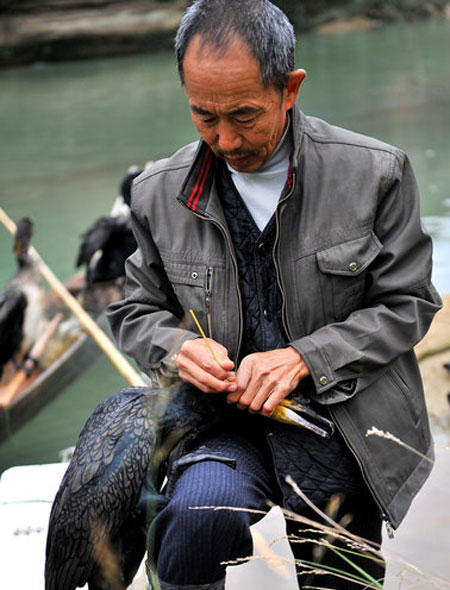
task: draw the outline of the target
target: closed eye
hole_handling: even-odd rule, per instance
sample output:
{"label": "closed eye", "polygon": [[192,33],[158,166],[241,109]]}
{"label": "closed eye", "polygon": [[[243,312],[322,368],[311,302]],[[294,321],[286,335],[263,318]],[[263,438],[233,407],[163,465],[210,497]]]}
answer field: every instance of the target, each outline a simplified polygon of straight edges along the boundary
{"label": "closed eye", "polygon": [[214,117],[200,117],[201,122],[204,124],[213,124],[216,122],[216,118]]}
{"label": "closed eye", "polygon": [[250,117],[252,118],[235,118],[235,121],[236,123],[244,125],[253,123],[255,119],[255,117]]}

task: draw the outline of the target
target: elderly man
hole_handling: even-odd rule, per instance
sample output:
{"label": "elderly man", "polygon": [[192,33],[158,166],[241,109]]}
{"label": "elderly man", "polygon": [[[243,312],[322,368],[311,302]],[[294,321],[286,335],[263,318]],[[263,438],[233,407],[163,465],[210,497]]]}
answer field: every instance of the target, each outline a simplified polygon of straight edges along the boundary
{"label": "elderly man", "polygon": [[[425,333],[440,302],[430,282],[432,244],[420,225],[417,188],[408,159],[399,149],[304,115],[295,106],[306,71],[294,68],[295,39],[292,27],[282,12],[266,0],[196,0],[186,12],[175,38],[179,72],[186,90],[191,116],[202,140],[153,165],[135,181],[132,206],[133,226],[139,249],[128,259],[126,297],[108,310],[111,326],[122,349],[133,357],[147,374],[174,375],[200,396],[226,397],[230,405],[218,425],[191,433],[171,457],[167,493],[170,501],[154,520],[149,537],[154,572],[163,590],[224,588],[225,562],[252,554],[250,526],[259,516],[244,510],[191,510],[192,506],[223,506],[266,510],[268,500],[308,517],[316,516],[286,481],[289,474],[312,502],[323,510],[331,496],[338,494],[342,501],[336,518],[347,515],[348,531],[380,544],[383,519],[389,528],[398,526],[429,471],[432,446],[418,367],[412,349]],[[362,587],[350,577],[360,575],[337,551],[314,552],[315,541],[288,523],[288,532],[311,540],[292,544],[301,588],[312,585],[334,589]],[[329,440],[318,438],[314,433],[269,419],[278,403],[300,392],[318,413],[333,420],[336,430]],[[351,554],[351,561],[375,579],[383,580],[383,562]],[[391,432],[422,453],[421,457],[385,439],[364,436],[371,426]],[[188,316],[194,308],[209,337],[217,363]]]}

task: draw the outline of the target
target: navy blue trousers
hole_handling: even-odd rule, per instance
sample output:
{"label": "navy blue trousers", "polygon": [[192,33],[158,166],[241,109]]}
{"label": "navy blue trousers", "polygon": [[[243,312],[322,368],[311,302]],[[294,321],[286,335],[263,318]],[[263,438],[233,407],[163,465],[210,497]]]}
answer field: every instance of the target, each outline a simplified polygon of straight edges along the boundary
{"label": "navy blue trousers", "polygon": [[[283,501],[265,441],[242,433],[227,430],[210,436],[175,467],[176,473],[168,504],[154,519],[149,534],[149,554],[156,567],[158,577],[165,587],[189,585],[193,587],[217,583],[225,578],[225,566],[223,562],[251,556],[253,548],[249,526],[262,518],[263,514],[251,513],[251,509],[267,512],[269,508],[267,501],[279,504]],[[314,586],[336,590],[360,590],[363,586],[338,577],[333,574],[318,574],[314,577],[305,574],[301,562],[320,562],[323,569],[336,568],[354,575],[357,571],[332,551],[326,550],[324,555],[317,554],[317,543],[298,542],[299,539],[311,539],[315,533],[302,532],[306,526],[287,520],[287,531],[296,562],[300,589]],[[347,497],[341,505],[336,519],[349,514],[348,530],[367,539],[381,543],[381,521],[379,511],[366,491],[359,496]],[[379,581],[384,577],[384,564],[375,562],[364,556],[356,557],[352,554],[350,559]],[[314,512],[302,509],[301,514],[317,522],[318,518]],[[245,510],[215,509],[214,507],[233,507]]]}

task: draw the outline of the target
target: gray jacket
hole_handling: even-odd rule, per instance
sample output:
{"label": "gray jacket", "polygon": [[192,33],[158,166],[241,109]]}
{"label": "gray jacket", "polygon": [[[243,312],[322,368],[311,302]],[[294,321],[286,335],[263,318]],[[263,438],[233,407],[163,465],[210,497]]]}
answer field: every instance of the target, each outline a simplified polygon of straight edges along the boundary
{"label": "gray jacket", "polygon": [[[333,419],[362,468],[363,474],[385,518],[395,527],[401,522],[412,500],[431,470],[433,451],[420,375],[413,348],[426,332],[441,301],[430,281],[432,245],[420,222],[417,186],[407,156],[396,148],[307,116],[293,109],[294,152],[290,172],[276,212],[277,234],[273,255],[283,302],[283,325],[292,345],[302,354],[313,378],[316,400],[328,405]],[[110,306],[108,313],[113,331],[121,349],[132,356],[146,373],[168,375],[175,373],[174,356],[184,341],[199,336],[187,313],[192,307],[211,336],[228,348],[231,358],[236,358],[242,336],[242,312],[235,254],[214,184],[215,156],[202,141],[183,148],[172,157],[156,163],[135,181],[132,205],[132,221],[139,249],[128,259],[125,299]],[[391,440],[365,434],[373,426],[397,437],[424,455],[420,456]],[[348,391],[338,384],[350,382],[357,384]]]}

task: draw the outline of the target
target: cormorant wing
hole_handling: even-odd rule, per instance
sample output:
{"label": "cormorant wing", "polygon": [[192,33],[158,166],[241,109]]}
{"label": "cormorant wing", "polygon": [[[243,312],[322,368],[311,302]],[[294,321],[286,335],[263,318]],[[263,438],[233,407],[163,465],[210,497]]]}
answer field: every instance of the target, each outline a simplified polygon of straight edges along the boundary
{"label": "cormorant wing", "polygon": [[[124,590],[131,582],[145,552],[147,523],[146,508],[156,509],[168,500],[157,493],[154,481],[161,477],[160,466],[183,435],[206,424],[212,426],[229,407],[223,396],[204,396],[188,384],[182,383],[166,389],[129,388],[107,398],[91,415],[81,433],[72,459],[55,498],[50,517],[46,553],[46,590],[72,590],[88,582],[91,590]],[[111,550],[115,555],[111,570],[116,573],[112,582],[101,568]]]}
{"label": "cormorant wing", "polygon": [[[46,551],[45,590],[72,590],[95,579],[102,566],[102,554],[108,553],[108,547],[114,547],[114,539],[126,521],[136,509],[146,475],[153,443],[148,415],[149,394],[145,388],[130,388],[106,399],[91,415],[81,433],[71,462],[62,481],[51,511]],[[145,534],[141,540],[142,547],[136,548],[137,569],[145,551]],[[126,564],[119,564],[119,571],[127,570]]]}
{"label": "cormorant wing", "polygon": [[95,252],[103,249],[105,245],[109,240],[115,228],[114,217],[104,215],[97,219],[82,235],[82,242],[79,249],[76,264],[76,268],[84,264],[89,265],[91,259]]}
{"label": "cormorant wing", "polygon": [[96,282],[112,280],[125,275],[125,260],[136,250],[137,244],[131,229],[131,225],[130,218],[122,217],[111,218],[111,232],[109,238],[103,245],[101,255],[91,267],[89,270],[89,281]]}

